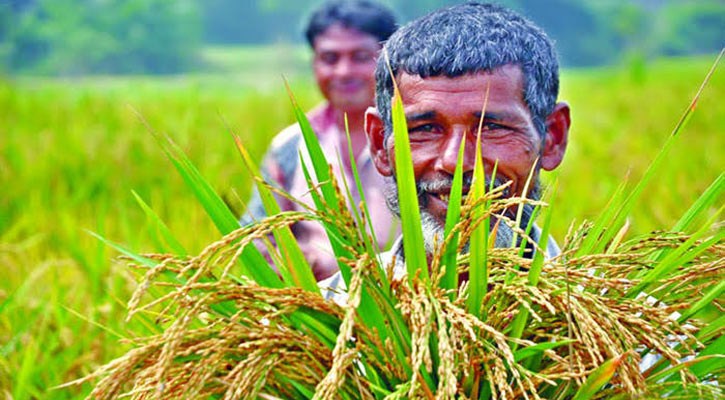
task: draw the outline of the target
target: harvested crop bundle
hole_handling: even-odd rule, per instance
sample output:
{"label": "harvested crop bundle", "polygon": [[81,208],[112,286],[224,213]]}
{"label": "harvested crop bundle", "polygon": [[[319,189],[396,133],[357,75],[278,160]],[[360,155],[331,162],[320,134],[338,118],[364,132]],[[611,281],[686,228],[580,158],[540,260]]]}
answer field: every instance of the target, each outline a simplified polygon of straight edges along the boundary
{"label": "harvested crop bundle", "polygon": [[[134,340],[134,349],[83,380],[98,379],[91,398],[167,398],[284,399],[293,398],[342,399],[637,398],[641,397],[722,398],[723,392],[722,294],[725,289],[725,231],[717,221],[719,211],[696,227],[692,227],[725,190],[725,174],[720,176],[671,230],[628,239],[626,216],[692,110],[694,101],[648,172],[631,192],[622,185],[599,218],[571,229],[556,257],[545,257],[552,211],[545,202],[519,197],[502,198],[506,185],[486,184],[479,151],[470,190],[464,202],[458,169],[448,201],[461,205],[431,249],[425,251],[412,168],[398,168],[399,207],[416,211],[402,217],[405,259],[382,257],[369,228],[365,199],[358,207],[344,195],[352,182],[337,182],[321,150],[308,141],[312,169],[306,171],[316,210],[279,213],[270,187],[259,178],[259,192],[270,216],[247,227],[232,229],[237,220],[218,208],[224,205],[179,150],[164,140],[166,150],[225,235],[193,258],[164,254],[138,255],[126,252],[134,268],[141,270],[139,287],[129,302],[129,317],[152,318],[160,333]],[[289,228],[303,219],[324,225],[339,263],[345,300],[338,303],[324,299]],[[542,228],[534,235],[533,222],[521,226],[520,213],[512,220],[503,211],[527,205],[543,216]],[[277,275],[251,241],[273,234],[277,246],[268,247]],[[402,104],[396,92],[392,111],[395,135],[406,136]],[[514,232],[512,247],[498,248],[492,245],[504,223]],[[398,161],[411,158],[407,140],[396,141]],[[301,110],[294,105],[304,136],[313,136]],[[258,177],[244,147],[238,142],[244,160]]]}

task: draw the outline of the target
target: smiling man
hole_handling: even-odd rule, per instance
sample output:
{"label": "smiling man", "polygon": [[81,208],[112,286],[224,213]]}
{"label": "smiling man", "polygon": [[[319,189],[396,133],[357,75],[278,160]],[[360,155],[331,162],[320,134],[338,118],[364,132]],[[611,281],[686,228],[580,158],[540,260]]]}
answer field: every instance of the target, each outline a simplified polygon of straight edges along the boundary
{"label": "smiling man", "polygon": [[[330,1],[320,6],[311,16],[305,34],[306,38],[314,53],[313,68],[318,86],[326,101],[306,114],[328,160],[333,161],[340,155],[343,165],[332,164],[339,182],[343,178],[350,182],[354,182],[343,116],[347,115],[352,148],[367,201],[371,204],[384,202],[383,179],[377,172],[367,150],[367,141],[363,126],[365,110],[374,104],[376,62],[384,41],[392,34],[396,27],[392,12],[379,4],[365,0]],[[309,206],[313,204],[308,192],[308,187],[299,163],[299,153],[307,154],[299,125],[294,124],[275,136],[263,161],[264,176]],[[324,279],[337,271],[337,264],[323,228],[318,223],[301,222],[294,225],[292,229],[317,279]],[[371,209],[371,218],[377,238],[383,243],[395,234],[395,220],[386,208]],[[240,221],[244,225],[265,216],[265,211],[256,192],[249,203],[249,215]],[[302,207],[285,198],[277,197],[282,211],[294,210],[303,211]],[[360,199],[356,186],[352,185],[350,189],[357,205]]]}
{"label": "smiling man", "polygon": [[[367,109],[365,125],[371,156],[378,171],[386,180],[386,201],[392,212],[400,216],[395,178],[395,145],[391,119],[391,103],[394,90],[391,69],[400,90],[408,127],[412,158],[426,245],[429,253],[442,237],[459,146],[464,141],[464,193],[470,187],[476,149],[476,137],[482,117],[482,155],[488,180],[497,162],[496,184],[512,182],[505,196],[524,195],[536,200],[539,195],[539,170],[554,170],[561,163],[566,149],[570,118],[569,105],[557,101],[559,83],[558,64],[552,43],[542,30],[515,12],[499,6],[479,3],[468,3],[435,11],[400,28],[385,44],[391,66],[381,56],[376,67],[376,108]],[[398,240],[391,251],[383,257],[385,264],[396,255],[395,275],[405,272],[402,240]],[[502,222],[497,230],[496,247],[507,247],[512,245],[513,230]],[[343,285],[338,274],[319,286],[334,288]],[[532,215],[532,206],[525,206],[521,225],[524,229]],[[528,175],[534,169],[534,182],[528,193],[523,193]],[[549,258],[559,252],[556,245],[551,239],[547,251]],[[328,291],[325,295],[341,302],[345,298]],[[485,115],[481,115],[487,90],[489,94]],[[534,226],[533,239],[538,239],[539,229]]]}
{"label": "smiling man", "polygon": [[[541,29],[511,10],[490,4],[469,3],[436,11],[408,24],[395,33],[385,45],[390,61],[390,69],[383,59],[379,60],[376,71],[376,107],[367,111],[365,125],[373,160],[377,169],[387,180],[387,202],[391,210],[399,215],[394,165],[395,147],[391,121],[391,102],[393,95],[392,70],[401,94],[408,126],[412,158],[420,202],[426,245],[431,250],[435,236],[442,237],[450,190],[460,144],[464,140],[464,186],[470,185],[475,155],[476,133],[483,117],[482,154],[487,176],[498,161],[496,183],[513,182],[506,195],[525,195],[535,200],[539,195],[539,170],[554,170],[561,163],[566,149],[570,118],[568,104],[558,101],[558,64],[552,43]],[[496,240],[496,246],[510,246],[513,230],[501,223]],[[523,194],[528,174],[533,168],[535,172],[532,189]],[[532,206],[525,208],[522,228],[529,222]],[[489,95],[485,115],[480,115],[488,87]],[[548,255],[557,252],[553,242]],[[402,251],[401,245],[394,250]]]}

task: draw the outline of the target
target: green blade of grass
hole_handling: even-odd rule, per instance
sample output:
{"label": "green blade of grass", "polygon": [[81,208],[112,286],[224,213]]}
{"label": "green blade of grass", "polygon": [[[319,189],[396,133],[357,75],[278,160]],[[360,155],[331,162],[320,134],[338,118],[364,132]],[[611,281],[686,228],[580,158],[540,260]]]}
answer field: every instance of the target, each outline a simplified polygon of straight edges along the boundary
{"label": "green blade of grass", "polygon": [[318,139],[305,114],[296,102],[287,82],[285,81],[286,87],[293,106],[293,110],[301,130],[302,135],[308,152],[310,157],[317,181],[321,183],[320,189],[328,207],[338,211],[337,201],[331,201],[336,198],[335,192],[332,185],[327,161]]}
{"label": "green blade of grass", "polygon": [[713,287],[703,296],[696,302],[688,308],[682,312],[682,316],[678,318],[678,322],[682,323],[706,306],[716,299],[720,298],[720,296],[725,290],[725,280],[721,280],[718,284]]}
{"label": "green blade of grass", "polygon": [[[457,158],[457,162],[454,174],[449,200],[444,232],[444,238],[448,237],[455,226],[459,222],[461,212],[464,152],[466,141],[465,136],[461,141]],[[445,268],[445,273],[440,283],[442,288],[448,290],[456,289],[458,286],[458,274],[456,261],[459,233],[455,232],[452,237],[445,250],[440,264]],[[455,293],[450,293],[451,300],[454,300]]]}
{"label": "green blade of grass", "polygon": [[[470,242],[469,282],[476,283],[469,286],[469,296],[467,300],[467,306],[468,312],[480,318],[483,297],[488,290],[488,239],[490,226],[488,217],[471,232]],[[481,138],[482,126],[490,91],[490,85],[487,86],[477,134],[472,186],[468,196],[474,201],[483,198],[486,192],[485,170],[483,163],[481,147]],[[472,221],[479,221],[486,213],[488,204],[476,207],[472,212]]]}
{"label": "green blade of grass", "polygon": [[[344,116],[346,139],[347,137],[349,160],[355,183],[360,199],[362,210],[368,218],[367,219],[367,226],[374,242],[369,242],[367,235],[363,235],[363,239],[365,243],[366,247],[370,251],[380,252],[380,250],[376,234],[372,221],[371,215],[368,209],[364,192],[353,150],[348,123],[347,112]],[[356,204],[352,204],[355,211],[357,211]],[[357,212],[354,215],[358,216]],[[358,224],[362,227],[361,223]]]}
{"label": "green blade of grass", "polygon": [[[354,218],[358,228],[356,232],[363,245],[363,251],[371,255],[375,255],[380,254],[379,247],[373,244],[368,234],[368,230],[374,233],[374,228],[372,225],[371,218],[366,218],[367,225],[364,224],[358,208],[355,204],[355,200],[350,190],[348,183],[346,179],[342,179],[342,183],[344,187],[352,212]],[[383,266],[379,263],[372,263],[377,270],[380,281],[380,286],[386,289],[388,295],[390,294],[388,290],[389,284]],[[351,161],[354,176],[358,184],[358,188],[361,198],[364,198],[361,187],[357,170],[354,161]],[[352,156],[352,150],[348,132],[348,142],[351,158]],[[340,166],[344,165],[340,156],[338,153],[338,161]],[[361,206],[366,207],[364,201],[365,200],[361,200]],[[367,207],[364,211],[367,212]]]}
{"label": "green blade of grass", "polygon": [[700,363],[718,361],[725,365],[725,355],[721,354],[716,354],[712,355],[700,356],[694,359],[686,361],[651,375],[646,379],[650,383],[654,383],[660,380],[665,380],[673,374],[679,371],[684,368],[690,368],[690,369]]}
{"label": "green blade of grass", "polygon": [[159,134],[151,130],[167,156],[180,174],[187,185],[194,193],[219,231],[225,235],[239,228],[239,223],[231,211],[220,197],[216,193],[211,186],[203,177],[198,170],[191,162],[180,148],[167,136]]}
{"label": "green blade of grass", "polygon": [[[187,185],[195,195],[219,231],[224,235],[240,228],[238,221],[226,205],[183,152],[168,136],[163,136],[154,131],[147,123],[147,128],[157,140],[162,149],[180,174]],[[253,279],[262,286],[278,288],[285,286],[269,265],[263,255],[253,246],[248,245],[243,251],[241,255],[242,272]]]}
{"label": "green blade of grass", "polygon": [[[537,216],[540,210],[540,205],[536,205],[532,213],[532,216],[527,223],[526,229],[525,230],[526,236],[531,237],[531,232],[533,228],[535,218],[533,216]],[[524,257],[526,249],[527,241],[525,238],[522,238],[519,249],[518,257]],[[520,266],[518,264],[515,269],[519,270]],[[512,274],[509,276],[511,277],[514,275]]]}
{"label": "green blade of grass", "polygon": [[[319,293],[319,289],[312,271],[291,231],[289,226],[284,226],[272,232],[275,238],[279,248],[282,261],[279,265],[279,269],[289,286],[293,283],[297,286],[314,293]],[[258,191],[267,215],[277,215],[282,212],[276,200],[270,190],[262,183],[254,179],[257,184]],[[238,149],[247,167],[254,177],[261,178],[261,173],[255,165],[239,137],[235,135],[234,138]]]}
{"label": "green blade of grass", "polygon": [[685,111],[653,162],[650,165],[638,183],[623,202],[618,208],[616,216],[603,235],[602,239],[595,248],[596,253],[602,251],[608,243],[619,230],[635,205],[643,190],[653,177],[656,171],[659,169],[676,140],[680,137],[679,133],[687,124],[691,118],[701,94],[709,81],[725,50],[723,49],[709,71],[692,101]]}
{"label": "green blade of grass", "polygon": [[[538,246],[542,251],[535,252],[533,261],[529,270],[527,277],[529,284],[535,286],[538,284],[544,261],[546,257],[545,253],[548,247],[549,237],[549,232],[551,224],[554,206],[550,205],[538,241]],[[529,311],[523,305],[519,307],[519,312],[514,320],[512,324],[512,330],[511,337],[516,338],[520,338],[526,325],[529,315]],[[555,180],[551,190],[549,198],[551,199],[555,198],[556,193],[558,186],[558,180]],[[515,350],[517,346],[514,342],[511,347]]]}
{"label": "green blade of grass", "polygon": [[696,218],[713,205],[725,188],[725,172],[720,174],[695,202],[672,228],[672,232],[682,232],[687,231]]}
{"label": "green blade of grass", "polygon": [[[86,231],[91,235],[107,245],[117,250],[128,257],[141,264],[149,267],[153,267],[157,265],[155,261],[139,255],[132,251],[101,236],[91,231]],[[210,306],[213,310],[227,316],[234,315],[235,311],[236,311],[232,303],[226,302],[228,303],[221,303]],[[167,278],[173,282],[179,284],[184,283],[176,275],[176,274],[166,270],[161,273]]]}
{"label": "green blade of grass", "polygon": [[[536,167],[540,159],[537,157],[533,164],[526,181],[523,190],[521,194],[522,197],[527,197],[530,185],[532,181],[534,175],[536,171]],[[523,214],[524,204],[518,204],[515,222],[515,227],[520,227],[521,221]],[[510,247],[515,247],[517,243],[518,239],[518,231],[514,230]]]}
{"label": "green blade of grass", "polygon": [[592,254],[593,250],[592,250],[601,238],[601,235],[609,225],[624,198],[625,193],[625,189],[627,185],[629,174],[626,175],[624,179],[619,185],[613,194],[602,212],[595,220],[579,248],[576,254],[577,257],[589,254]]}
{"label": "green blade of grass", "polygon": [[[672,228],[672,232],[685,232],[689,230],[692,224],[698,217],[709,209],[719,198],[725,187],[725,173],[721,173],[713,182],[698,198],[687,211]],[[668,254],[673,249],[666,248],[656,251],[650,259],[653,261],[659,261]]]}
{"label": "green blade of grass", "polygon": [[392,120],[395,145],[395,170],[398,189],[405,260],[409,281],[412,285],[412,279],[420,272],[420,276],[425,282],[429,281],[429,273],[422,231],[419,202],[416,187],[406,119],[400,93],[396,85],[394,89],[394,95],[392,109]]}
{"label": "green blade of grass", "polygon": [[141,256],[130,250],[103,237],[89,230],[86,230],[87,233],[99,240],[105,244],[115,249],[121,253],[137,262],[142,265],[149,267],[153,267],[157,265],[157,262],[148,258]]}
{"label": "green blade of grass", "polygon": [[115,331],[109,327],[102,324],[63,304],[56,304],[58,305],[70,313],[89,324],[93,325],[114,336],[122,340],[128,340],[129,338],[125,336],[120,333]]}
{"label": "green blade of grass", "polygon": [[648,270],[642,280],[627,293],[627,298],[634,298],[650,284],[666,275],[679,266],[691,260],[725,237],[725,230],[721,230],[712,237],[697,246],[692,247],[698,240],[708,233],[714,221],[725,207],[725,205],[705,223],[699,231],[692,235],[689,239],[673,250],[656,265],[652,270]]}
{"label": "green blade of grass", "polygon": [[592,372],[584,383],[574,395],[573,400],[585,400],[593,398],[596,394],[612,377],[621,363],[628,354],[624,353],[605,362]]}
{"label": "green blade of grass", "polygon": [[178,241],[174,235],[171,232],[167,226],[153,210],[143,200],[136,192],[132,190],[132,193],[149,220],[153,223],[155,228],[161,235],[165,242],[176,255],[184,256],[188,254],[182,245]]}
{"label": "green blade of grass", "polygon": [[[406,336],[401,333],[407,332],[403,319],[397,320],[385,317],[380,305],[378,305],[369,290],[373,290],[380,289],[378,285],[367,285],[363,287],[359,307],[358,305],[359,314],[367,326],[376,328],[383,339],[392,338],[395,345],[396,352],[402,355],[407,354],[403,351]],[[322,222],[326,229],[335,253],[339,257],[337,248],[339,248],[340,253],[349,254],[344,248],[337,229],[327,222],[323,221]],[[325,205],[315,189],[311,185],[312,181],[310,172],[300,154],[300,164],[304,175],[310,187],[310,194],[316,207],[321,210]],[[338,263],[341,274],[348,285],[352,273],[350,267],[344,263]],[[382,298],[389,298],[382,294]],[[408,340],[410,336],[408,332],[407,336]]]}
{"label": "green blade of grass", "polygon": [[699,357],[712,356],[716,356],[715,358],[709,359],[691,366],[689,366],[690,371],[696,376],[701,379],[711,373],[725,369],[725,358],[722,357],[725,355],[725,336],[720,336],[699,353]]}
{"label": "green blade of grass", "polygon": [[[313,199],[318,210],[322,210],[325,207],[329,207],[333,213],[339,212],[336,192],[332,184],[327,161],[317,138],[305,114],[299,106],[296,101],[286,80],[285,83],[292,105],[294,113],[300,127],[309,157],[312,163],[313,170],[317,179],[320,184],[320,190],[323,198],[316,197],[316,193],[312,193]],[[348,259],[352,258],[351,254],[344,245],[332,238],[341,236],[338,229],[332,224],[322,223],[328,235],[333,252],[338,260],[341,256]],[[351,277],[350,268],[345,264],[338,261],[338,266],[347,285],[349,285]],[[308,182],[312,182],[310,171],[307,167],[304,159],[300,154],[300,164]]]}
{"label": "green blade of grass", "polygon": [[[535,252],[532,264],[528,274],[528,278],[529,284],[534,285],[538,284],[544,261],[546,256],[545,252],[547,251],[549,242],[549,234],[554,208],[551,201],[550,201],[547,215],[538,240],[538,245],[542,252]],[[550,199],[554,199],[558,188],[558,178],[552,186],[551,193],[549,197]]]}
{"label": "green blade of grass", "polygon": [[567,340],[541,343],[523,348],[514,352],[514,360],[519,361],[534,356],[548,350],[552,349],[575,342],[575,340],[569,339]]}

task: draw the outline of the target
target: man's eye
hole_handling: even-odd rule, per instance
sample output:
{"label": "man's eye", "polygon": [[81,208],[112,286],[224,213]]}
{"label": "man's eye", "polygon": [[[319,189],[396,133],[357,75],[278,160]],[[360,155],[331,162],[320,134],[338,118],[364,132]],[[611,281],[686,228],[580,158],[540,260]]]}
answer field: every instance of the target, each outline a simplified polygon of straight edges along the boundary
{"label": "man's eye", "polygon": [[354,52],[352,56],[353,61],[357,63],[366,63],[374,60],[375,55],[371,52],[367,51],[357,51],[359,52]]}
{"label": "man's eye", "polygon": [[431,132],[435,131],[435,125],[433,124],[422,124],[424,125],[420,125],[413,127],[409,128],[409,132]]}
{"label": "man's eye", "polygon": [[339,56],[337,54],[333,53],[320,53],[318,57],[321,61],[327,64],[331,65],[335,64],[339,60]]}
{"label": "man's eye", "polygon": [[508,128],[504,126],[496,123],[490,122],[484,122],[483,127],[484,130],[491,130],[506,129]]}

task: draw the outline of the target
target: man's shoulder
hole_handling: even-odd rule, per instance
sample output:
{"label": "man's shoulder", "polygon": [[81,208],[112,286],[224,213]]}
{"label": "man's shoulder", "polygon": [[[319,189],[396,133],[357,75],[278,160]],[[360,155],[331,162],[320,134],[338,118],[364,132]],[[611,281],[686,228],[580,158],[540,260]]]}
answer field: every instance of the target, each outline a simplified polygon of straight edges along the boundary
{"label": "man's shoulder", "polygon": [[[270,145],[270,150],[289,147],[290,143],[299,144],[302,137],[301,127],[296,121],[282,130],[274,137]],[[328,119],[327,115],[330,106],[327,102],[323,102],[305,114],[311,126],[316,133],[325,127]]]}

